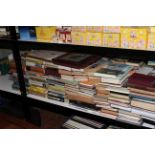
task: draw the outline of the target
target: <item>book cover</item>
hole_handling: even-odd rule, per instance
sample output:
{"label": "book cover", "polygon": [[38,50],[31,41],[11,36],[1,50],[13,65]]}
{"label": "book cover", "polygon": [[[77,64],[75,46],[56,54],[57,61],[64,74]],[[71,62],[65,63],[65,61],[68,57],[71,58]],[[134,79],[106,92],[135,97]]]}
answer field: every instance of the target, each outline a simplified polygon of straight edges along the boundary
{"label": "book cover", "polygon": [[79,69],[88,67],[91,64],[95,62],[100,59],[100,56],[87,54],[75,53],[69,53],[67,54],[66,54],[62,56],[58,57],[54,59],[53,60],[54,63],[58,65],[67,67]]}

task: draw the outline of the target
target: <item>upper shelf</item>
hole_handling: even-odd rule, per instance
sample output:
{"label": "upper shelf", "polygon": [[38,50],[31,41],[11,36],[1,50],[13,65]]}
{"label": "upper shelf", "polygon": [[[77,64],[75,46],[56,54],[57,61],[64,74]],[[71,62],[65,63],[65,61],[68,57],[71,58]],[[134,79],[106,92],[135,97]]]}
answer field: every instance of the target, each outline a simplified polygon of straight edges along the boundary
{"label": "upper shelf", "polygon": [[89,53],[94,54],[99,54],[103,56],[114,57],[122,57],[127,58],[129,57],[134,58],[132,57],[139,59],[146,59],[144,60],[153,59],[151,58],[155,57],[155,51],[148,50],[134,49],[115,48],[111,47],[96,46],[84,45],[69,44],[65,43],[60,43],[46,42],[30,41],[18,40],[19,48],[22,50],[40,49],[49,50],[54,49],[52,50],[65,51],[73,51]]}
{"label": "upper shelf", "polygon": [[[73,51],[89,53],[94,54],[99,54],[103,56],[114,57],[121,57],[126,58],[130,57],[133,58],[142,59],[146,60],[151,59],[155,57],[155,51],[151,50],[131,49],[118,48],[108,47],[99,46],[81,45],[72,44],[62,43],[45,42],[31,41],[21,40],[17,40],[16,42],[18,43],[20,51],[21,50],[25,50],[38,49],[51,50],[66,51],[70,52]],[[6,39],[1,38],[0,41],[0,48],[12,49],[13,42],[15,42],[15,40],[9,39],[10,38]]]}

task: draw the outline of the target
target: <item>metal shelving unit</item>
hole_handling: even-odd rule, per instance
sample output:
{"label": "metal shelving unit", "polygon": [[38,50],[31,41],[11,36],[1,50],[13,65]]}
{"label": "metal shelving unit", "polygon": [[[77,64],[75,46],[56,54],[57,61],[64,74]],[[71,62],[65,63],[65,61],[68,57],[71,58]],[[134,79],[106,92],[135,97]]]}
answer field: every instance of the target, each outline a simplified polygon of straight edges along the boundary
{"label": "metal shelving unit", "polygon": [[5,48],[10,49],[13,51],[13,55],[16,63],[18,76],[20,87],[21,94],[17,91],[11,90],[9,86],[4,86],[4,82],[8,84],[8,85],[11,83],[6,81],[8,77],[4,77],[0,78],[0,94],[4,96],[10,96],[14,98],[18,97],[23,103],[23,108],[25,111],[25,116],[26,120],[30,120],[30,108],[33,106],[43,108],[49,110],[54,110],[67,114],[74,114],[79,113],[77,114],[88,116],[86,117],[94,118],[98,120],[102,120],[113,124],[123,126],[127,128],[145,128],[145,127],[117,120],[113,120],[109,118],[104,117],[102,114],[96,111],[91,110],[87,110],[73,106],[68,103],[64,103],[52,100],[51,100],[33,95],[27,94],[24,79],[22,68],[20,53],[21,50],[39,49],[63,51],[74,52],[78,52],[95,54],[109,57],[126,58],[134,58],[136,59],[145,61],[154,57],[155,57],[155,52],[153,51],[138,50],[128,49],[115,48],[101,47],[88,46],[80,45],[67,44],[51,43],[42,42],[28,41],[24,41],[18,40],[15,27],[9,27],[10,31],[11,37],[10,39],[0,39],[0,48]]}

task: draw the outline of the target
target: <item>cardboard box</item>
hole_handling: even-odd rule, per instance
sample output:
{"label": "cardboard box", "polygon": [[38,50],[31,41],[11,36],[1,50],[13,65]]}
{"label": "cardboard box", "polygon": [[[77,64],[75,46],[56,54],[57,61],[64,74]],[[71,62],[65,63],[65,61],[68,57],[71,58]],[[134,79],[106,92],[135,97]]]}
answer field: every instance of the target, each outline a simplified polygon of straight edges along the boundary
{"label": "cardboard box", "polygon": [[149,29],[150,34],[151,33],[155,33],[155,26],[150,26]]}
{"label": "cardboard box", "polygon": [[120,45],[120,34],[103,34],[103,46],[106,47],[118,47],[119,49]]}
{"label": "cardboard box", "polygon": [[105,33],[120,33],[121,31],[121,27],[119,26],[104,26],[103,31]]}
{"label": "cardboard box", "polygon": [[100,46],[102,45],[102,33],[92,32],[87,32],[87,39],[86,43],[87,45]]}
{"label": "cardboard box", "polygon": [[90,32],[103,32],[103,26],[87,26],[87,31]]}
{"label": "cardboard box", "polygon": [[155,50],[155,33],[149,33],[148,36],[148,40],[147,49],[151,50]]}
{"label": "cardboard box", "polygon": [[39,26],[41,27],[36,27],[36,31],[37,41],[41,41],[45,42],[43,41],[48,42],[53,42],[51,41],[55,40],[56,36],[56,27],[52,26],[54,27],[50,26],[52,27],[46,26]]}
{"label": "cardboard box", "polygon": [[72,42],[74,44],[81,45],[85,45],[86,43],[86,32],[71,32]]}
{"label": "cardboard box", "polygon": [[123,48],[138,49],[146,49],[147,45],[147,28],[130,28],[130,27],[128,28],[124,27],[126,28],[122,28],[121,31],[121,47]]}
{"label": "cardboard box", "polygon": [[87,30],[87,26],[72,26],[72,31],[77,32],[86,32]]}

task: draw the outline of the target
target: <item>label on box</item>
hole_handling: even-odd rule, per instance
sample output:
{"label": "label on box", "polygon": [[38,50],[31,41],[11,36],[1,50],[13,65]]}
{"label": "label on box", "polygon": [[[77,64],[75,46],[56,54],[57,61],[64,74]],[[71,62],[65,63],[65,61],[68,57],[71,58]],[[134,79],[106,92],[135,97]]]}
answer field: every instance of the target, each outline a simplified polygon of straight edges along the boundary
{"label": "label on box", "polygon": [[121,31],[121,27],[119,26],[104,26],[103,31],[105,33],[120,33]]}
{"label": "label on box", "polygon": [[155,27],[151,26],[150,28],[149,26],[149,32],[151,33],[155,33]]}
{"label": "label on box", "polygon": [[86,32],[87,30],[87,26],[72,26],[72,31],[79,32]]}
{"label": "label on box", "polygon": [[71,32],[72,42],[73,44],[84,45],[86,44],[86,32]]}
{"label": "label on box", "polygon": [[120,47],[120,34],[103,34],[103,46],[108,47]]}
{"label": "label on box", "polygon": [[102,33],[100,33],[88,32],[87,35],[87,42],[86,40],[87,45],[100,46],[102,45]]}
{"label": "label on box", "polygon": [[87,26],[87,31],[90,32],[103,32],[103,26]]}
{"label": "label on box", "polygon": [[48,27],[43,26],[39,27],[36,27],[36,32],[37,40],[40,41],[45,41],[50,42],[54,40],[56,36],[56,28],[54,27]]}
{"label": "label on box", "polygon": [[148,36],[148,42],[147,49],[154,50],[155,50],[155,33],[149,33]]}
{"label": "label on box", "polygon": [[146,49],[147,41],[147,29],[145,28],[122,28],[121,33],[121,47],[124,48],[139,49]]}

